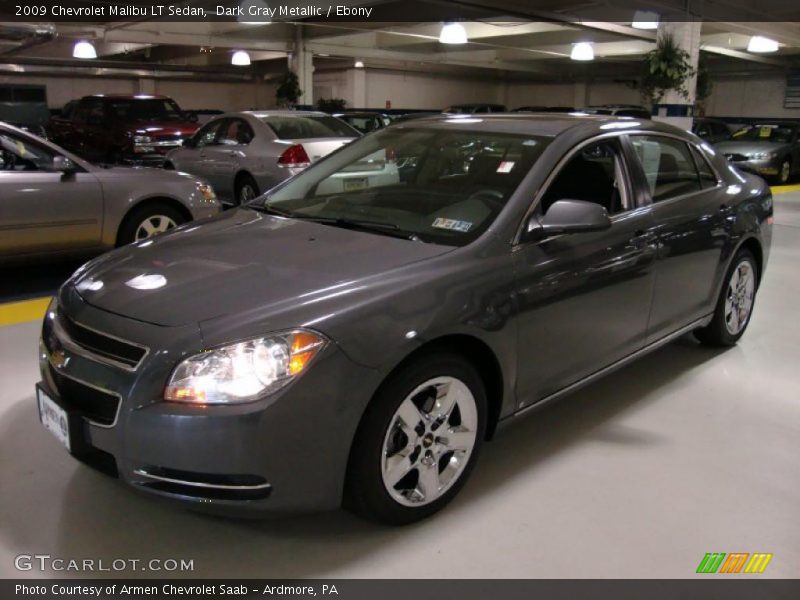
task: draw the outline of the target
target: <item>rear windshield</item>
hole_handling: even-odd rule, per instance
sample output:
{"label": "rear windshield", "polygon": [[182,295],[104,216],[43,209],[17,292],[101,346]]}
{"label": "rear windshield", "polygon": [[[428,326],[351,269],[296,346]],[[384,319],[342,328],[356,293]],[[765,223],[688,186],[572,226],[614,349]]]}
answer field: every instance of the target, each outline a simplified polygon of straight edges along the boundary
{"label": "rear windshield", "polygon": [[350,138],[360,136],[359,132],[337,118],[329,116],[270,116],[261,118],[274,132],[278,139],[289,140],[296,140],[316,138],[345,137]]}

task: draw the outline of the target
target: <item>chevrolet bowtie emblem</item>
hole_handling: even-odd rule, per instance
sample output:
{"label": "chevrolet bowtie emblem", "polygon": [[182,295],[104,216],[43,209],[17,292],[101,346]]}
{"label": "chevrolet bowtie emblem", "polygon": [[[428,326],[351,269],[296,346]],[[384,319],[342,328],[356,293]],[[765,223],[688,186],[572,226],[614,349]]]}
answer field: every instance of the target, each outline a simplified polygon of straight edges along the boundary
{"label": "chevrolet bowtie emblem", "polygon": [[50,357],[51,363],[54,367],[58,369],[63,368],[67,364],[69,359],[66,356],[63,350],[60,349],[53,352]]}

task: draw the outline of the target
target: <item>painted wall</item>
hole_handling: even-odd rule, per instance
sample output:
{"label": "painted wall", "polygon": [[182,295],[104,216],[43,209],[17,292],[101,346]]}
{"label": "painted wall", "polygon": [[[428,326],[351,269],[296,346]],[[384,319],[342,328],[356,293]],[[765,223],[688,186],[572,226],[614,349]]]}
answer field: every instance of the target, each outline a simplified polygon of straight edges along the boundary
{"label": "painted wall", "polygon": [[706,100],[706,114],[720,116],[763,117],[777,117],[800,118],[800,109],[787,109],[783,107],[786,84],[786,78],[780,75],[767,77],[721,80],[714,80],[711,96]]}

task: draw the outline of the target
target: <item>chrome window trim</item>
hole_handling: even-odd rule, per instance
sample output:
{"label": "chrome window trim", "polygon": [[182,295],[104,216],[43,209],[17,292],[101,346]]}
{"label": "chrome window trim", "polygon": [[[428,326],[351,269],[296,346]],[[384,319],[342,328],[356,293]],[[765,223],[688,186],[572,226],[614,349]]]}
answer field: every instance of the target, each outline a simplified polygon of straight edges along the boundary
{"label": "chrome window trim", "polygon": [[86,349],[81,346],[69,336],[59,321],[60,311],[57,314],[57,318],[53,319],[53,332],[60,342],[72,352],[91,361],[121,369],[128,372],[135,372],[141,365],[149,354],[150,351],[149,347],[98,330],[72,319],[76,325],[94,333],[137,348],[144,350],[144,353],[137,363],[133,366],[97,354]]}
{"label": "chrome window trim", "polygon": [[[525,243],[522,238],[526,224],[540,203],[543,196],[548,191],[554,180],[567,164],[580,150],[593,143],[613,138],[620,139],[632,131],[616,131],[600,134],[587,139],[572,147],[566,155],[562,157],[540,187],[519,225],[512,241],[512,246],[517,247]],[[627,175],[626,188],[626,195],[634,199],[633,189],[627,189],[629,185],[633,186],[629,165],[623,158],[624,169]],[[630,213],[641,207],[636,206],[626,211],[615,213],[613,217]],[[547,239],[553,239],[560,236],[555,236]]]}
{"label": "chrome window trim", "polygon": [[[114,418],[111,424],[105,424],[99,423],[85,416],[80,416],[83,420],[92,425],[101,428],[110,429],[116,426],[122,406],[122,398],[121,394],[93,384],[69,374],[66,373],[55,365],[53,363],[51,359],[51,355],[48,351],[47,356],[48,362],[53,370],[61,376],[105,394],[118,398],[117,409]],[[60,390],[59,397],[60,399]]]}

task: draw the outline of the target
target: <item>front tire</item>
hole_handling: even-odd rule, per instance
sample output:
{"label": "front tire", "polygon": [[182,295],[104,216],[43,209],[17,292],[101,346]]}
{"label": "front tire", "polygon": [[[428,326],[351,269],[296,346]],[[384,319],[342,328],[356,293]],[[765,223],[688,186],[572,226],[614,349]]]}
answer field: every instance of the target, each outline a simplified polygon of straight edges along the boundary
{"label": "front tire", "polygon": [[235,189],[236,201],[236,205],[243,205],[260,195],[258,186],[254,179],[249,175],[242,175],[237,178]]}
{"label": "front tire", "polygon": [[163,202],[157,202],[144,205],[134,209],[125,219],[120,227],[117,242],[117,247],[137,241],[141,241],[170,230],[186,222],[186,217],[174,207]]}
{"label": "front tire", "polygon": [[781,162],[777,178],[777,183],[784,185],[788,184],[791,178],[792,166],[791,160],[788,157]]}
{"label": "front tire", "polygon": [[454,353],[438,352],[421,356],[391,376],[378,392],[366,411],[359,426],[352,449],[345,490],[345,506],[363,517],[386,524],[401,525],[419,521],[442,509],[463,487],[476,461],[486,430],[487,400],[483,381],[473,365]]}
{"label": "front tire", "polygon": [[748,249],[741,249],[734,258],[729,269],[715,309],[714,315],[709,325],[695,331],[695,336],[704,344],[715,346],[734,346],[745,332],[751,318],[758,284],[758,273],[756,259]]}

